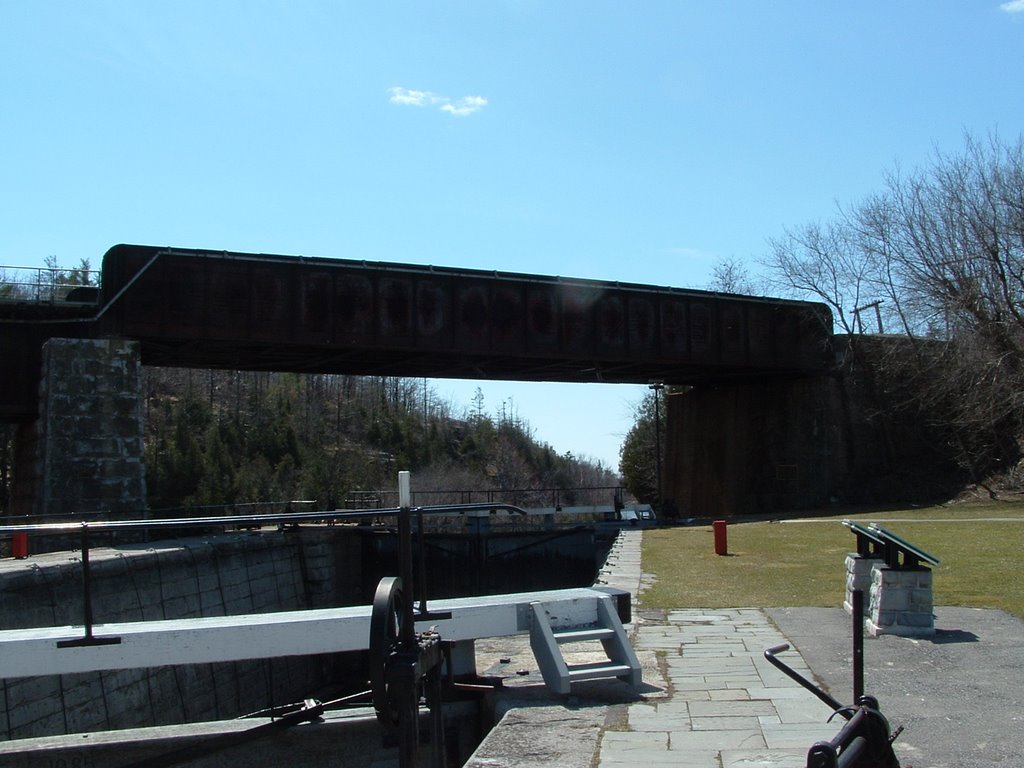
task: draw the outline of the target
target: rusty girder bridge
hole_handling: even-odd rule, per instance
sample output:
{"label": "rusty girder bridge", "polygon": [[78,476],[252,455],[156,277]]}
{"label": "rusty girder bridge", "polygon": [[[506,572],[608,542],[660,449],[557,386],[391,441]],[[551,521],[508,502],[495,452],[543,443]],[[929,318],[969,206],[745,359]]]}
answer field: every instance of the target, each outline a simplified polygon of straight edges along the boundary
{"label": "rusty girder bridge", "polygon": [[152,365],[366,375],[574,382],[685,383],[818,373],[831,367],[831,314],[820,304],[602,281],[387,263],[128,245],[117,245],[104,254],[100,289],[67,303],[0,302],[0,342],[6,373],[0,380],[0,418],[18,421],[34,417],[41,345],[48,337],[138,339],[144,364]]}

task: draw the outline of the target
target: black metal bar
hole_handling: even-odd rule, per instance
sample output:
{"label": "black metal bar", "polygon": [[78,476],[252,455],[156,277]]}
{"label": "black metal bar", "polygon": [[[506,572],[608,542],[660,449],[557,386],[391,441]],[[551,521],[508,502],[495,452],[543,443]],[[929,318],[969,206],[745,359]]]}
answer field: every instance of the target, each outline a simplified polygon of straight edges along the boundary
{"label": "black metal bar", "polygon": [[83,596],[83,618],[86,639],[93,640],[93,617],[91,595],[91,574],[89,552],[88,524],[82,524],[81,529],[81,553]]}
{"label": "black metal bar", "polygon": [[425,566],[426,554],[425,537],[422,507],[418,507],[416,511],[417,515],[417,531],[418,579],[417,584],[419,595],[419,613],[421,616],[427,613],[426,598],[426,570]]}
{"label": "black metal bar", "polygon": [[434,768],[445,768],[445,757],[446,753],[443,712],[441,666],[437,665],[427,675],[425,687],[425,696],[427,705],[430,711],[431,736],[433,763]]}
{"label": "black metal bar", "polygon": [[867,721],[870,715],[866,708],[860,707],[849,717],[848,721],[836,735],[832,738],[830,742],[836,751],[839,752],[846,748],[855,738],[866,732]]}
{"label": "black metal bar", "polygon": [[[807,768],[854,768],[862,764],[860,760],[869,747],[868,737],[871,713],[862,706],[855,713],[831,741],[822,741],[814,744],[808,754]],[[871,761],[870,766],[877,765]]]}
{"label": "black metal bar", "polygon": [[399,570],[403,589],[407,597],[402,603],[403,619],[401,624],[399,641],[403,648],[408,650],[418,646],[415,634],[413,605],[415,593],[413,577],[411,522],[411,511],[409,507],[403,507],[399,509],[398,520],[398,528]]}
{"label": "black metal bar", "polygon": [[307,700],[303,708],[266,723],[242,731],[225,733],[203,740],[199,743],[178,749],[159,755],[151,755],[140,761],[129,764],[124,768],[166,768],[192,762],[228,748],[260,738],[272,732],[279,731],[304,722],[316,720],[324,711],[323,705],[314,700]]}
{"label": "black metal bar", "polygon": [[[418,704],[415,700],[415,692],[399,694],[402,699],[402,707],[399,717],[399,768],[415,768],[417,761],[417,755],[419,740],[419,713]],[[410,681],[409,686],[414,684]]]}
{"label": "black metal bar", "polygon": [[89,536],[89,523],[80,523],[83,601],[83,614],[84,634],[82,638],[57,642],[57,648],[69,648],[87,646],[120,644],[122,638],[116,637],[96,638],[93,633],[93,614],[91,596],[91,575],[89,551],[90,547]]}
{"label": "black metal bar", "polygon": [[[96,637],[93,630],[94,618],[91,596],[90,533],[175,528],[200,528],[254,524],[294,523],[346,520],[359,520],[394,515],[399,517],[400,550],[404,541],[405,550],[400,559],[404,566],[403,579],[409,598],[404,602],[403,627],[407,627],[408,637],[403,637],[403,645],[415,643],[413,596],[411,525],[408,508],[405,512],[405,533],[402,532],[402,508],[391,509],[274,514],[114,521],[98,521],[0,526],[0,534],[31,533],[49,535],[76,532],[81,536],[82,566],[83,614],[84,633],[81,638],[57,641],[58,649],[95,645],[120,644],[121,637]],[[424,532],[423,515],[458,514],[471,511],[498,510],[525,515],[525,511],[512,505],[492,502],[420,507],[416,510],[419,523],[420,565],[420,596],[419,615],[421,619],[432,618],[442,619],[450,617],[448,613],[429,614],[426,605],[425,565],[423,536]]]}
{"label": "black metal bar", "polygon": [[852,590],[853,652],[853,702],[859,703],[864,691],[864,648],[863,625],[863,590]]}
{"label": "black metal bar", "polygon": [[899,556],[899,550],[896,544],[890,540],[886,540],[884,545],[885,553],[885,559],[887,567],[897,569],[900,567]]}
{"label": "black metal bar", "polygon": [[[194,528],[259,524],[293,523],[373,519],[378,517],[395,516],[399,514],[400,508],[385,508],[381,509],[266,514],[262,515],[227,515],[204,517],[122,520],[118,521],[93,521],[88,524],[93,532],[171,528]],[[425,515],[459,514],[466,512],[488,510],[499,510],[526,516],[526,511],[514,505],[501,503],[467,503],[469,504],[425,506],[421,508]],[[82,523],[41,523],[25,525],[0,526],[0,534],[23,533],[53,534],[79,532]]]}
{"label": "black metal bar", "polygon": [[863,736],[856,736],[840,754],[837,764],[838,768],[855,768],[866,751],[868,746],[868,740]]}
{"label": "black metal bar", "polygon": [[664,511],[662,507],[663,494],[662,485],[661,433],[660,416],[659,404],[661,391],[664,386],[663,382],[655,382],[648,385],[653,392],[654,396],[655,424],[655,444],[656,482],[657,511],[659,514]]}
{"label": "black metal bar", "polygon": [[[417,576],[418,580],[416,586],[419,593],[419,603],[416,613],[416,620],[420,621],[435,620],[442,620],[450,618],[453,614],[449,611],[441,611],[429,612],[427,605],[426,557],[425,527],[423,521],[423,508],[419,506],[416,510],[417,524],[417,545],[416,550]],[[415,596],[410,594],[409,599],[411,605]]]}
{"label": "black metal bar", "polygon": [[773,665],[822,701],[834,711],[838,712],[849,718],[849,714],[844,714],[844,706],[834,698],[775,657],[775,655],[791,648],[787,642],[765,650],[764,657]]}

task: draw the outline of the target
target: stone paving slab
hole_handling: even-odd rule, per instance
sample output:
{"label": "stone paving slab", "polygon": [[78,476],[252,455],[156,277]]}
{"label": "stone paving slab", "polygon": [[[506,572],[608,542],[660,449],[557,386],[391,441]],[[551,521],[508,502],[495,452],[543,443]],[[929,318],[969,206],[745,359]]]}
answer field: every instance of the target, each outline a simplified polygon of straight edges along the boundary
{"label": "stone paving slab", "polygon": [[[638,611],[634,602],[633,623],[626,628],[644,669],[644,684],[637,692],[617,681],[606,681],[573,688],[573,696],[546,703],[532,701],[530,715],[511,703],[517,729],[532,717],[533,729],[523,727],[516,742],[505,740],[505,751],[484,747],[466,764],[471,768],[538,765],[607,768],[614,766],[670,765],[685,768],[803,768],[808,748],[817,740],[832,738],[841,726],[825,723],[831,713],[825,705],[765,660],[762,650],[788,641],[761,610],[747,608],[702,610]],[[627,590],[635,597],[653,580],[640,572],[641,530],[624,530],[619,536],[598,581]],[[564,738],[573,744],[572,750],[563,749],[563,739],[549,724],[562,721],[567,712],[581,720]],[[798,653],[786,652],[783,660],[806,676],[812,675]],[[532,669],[509,683],[537,687]],[[606,702],[605,708],[596,712],[587,701],[594,695]],[[539,745],[550,739],[553,745],[549,754]],[[514,664],[527,665],[522,657],[517,657]],[[504,719],[494,730],[502,731]]]}
{"label": "stone paving slab", "polygon": [[[763,659],[763,649],[787,641],[760,611],[745,609],[716,611],[641,612],[634,628],[634,640],[639,653],[655,653],[662,679],[644,681],[659,690],[628,706],[626,730],[602,733],[596,764],[602,766],[649,763],[658,765],[785,768],[803,766],[808,748],[814,741],[833,737],[839,726],[825,723],[830,713],[822,703]],[[787,653],[786,662],[808,675],[809,671],[796,653]]]}
{"label": "stone paving slab", "polygon": [[[785,652],[782,659],[810,679],[819,680],[841,701],[851,700],[850,617],[840,608],[636,611],[630,637],[644,668],[644,683],[637,691],[613,681],[585,685],[564,700],[549,696],[532,708],[532,722],[515,721],[524,726],[514,747],[488,752],[485,760],[467,763],[470,768],[549,766],[584,768],[651,764],[701,768],[803,768],[808,748],[816,741],[833,737],[840,723],[827,724],[828,707],[763,660],[763,649],[786,641],[802,650]],[[893,726],[907,726],[894,747],[901,764],[925,768],[993,768],[1020,764],[1024,748],[1024,620],[994,610],[936,607],[936,636],[923,640],[885,636],[865,642],[865,690],[880,697],[883,712]],[[614,560],[600,577],[636,595],[654,579],[640,572],[640,531],[624,531],[615,547]],[[719,714],[699,723],[701,706],[731,701],[770,704],[775,714],[757,714],[742,728],[708,727],[737,724],[750,713]],[[546,723],[553,712],[572,712],[580,721],[573,729],[553,731]],[[527,673],[524,688],[543,696],[543,687]],[[715,716],[739,718],[731,722],[711,722]],[[538,733],[555,743],[546,751]],[[522,658],[514,660],[523,666],[533,663]]]}
{"label": "stone paving slab", "polygon": [[[644,679],[657,691],[626,707],[626,726],[623,730],[602,732],[596,764],[602,766],[646,763],[720,768],[803,767],[808,749],[815,740],[834,737],[839,725],[825,723],[830,713],[826,706],[764,659],[763,649],[788,641],[759,609],[733,609],[638,611],[631,636],[638,654],[655,654],[660,679]],[[640,532],[623,532],[622,551],[639,550]],[[788,664],[806,676],[812,673],[797,653],[789,652],[784,657]],[[635,575],[619,575],[619,584],[636,582],[637,592],[648,582]]]}

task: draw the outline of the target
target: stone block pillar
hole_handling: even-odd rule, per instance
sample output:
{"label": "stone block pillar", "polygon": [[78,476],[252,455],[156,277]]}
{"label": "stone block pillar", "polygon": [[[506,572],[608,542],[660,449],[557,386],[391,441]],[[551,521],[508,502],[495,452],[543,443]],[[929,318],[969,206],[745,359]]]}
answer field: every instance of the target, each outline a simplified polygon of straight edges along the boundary
{"label": "stone block pillar", "polygon": [[884,562],[880,558],[866,557],[854,552],[848,554],[845,562],[846,572],[846,590],[844,602],[844,608],[848,614],[853,612],[853,592],[861,589],[864,615],[868,615],[871,584],[872,584],[872,569],[874,565]]}
{"label": "stone block pillar", "polygon": [[934,634],[932,571],[927,567],[905,568],[890,568],[883,562],[876,562],[871,571],[870,606],[867,628],[870,635],[889,634],[912,637],[919,636],[930,636]]}
{"label": "stone block pillar", "polygon": [[143,449],[142,369],[137,341],[51,339],[43,346],[43,367],[35,450],[36,489],[32,514],[73,518],[84,513],[99,513],[105,520],[144,517],[146,501]]}

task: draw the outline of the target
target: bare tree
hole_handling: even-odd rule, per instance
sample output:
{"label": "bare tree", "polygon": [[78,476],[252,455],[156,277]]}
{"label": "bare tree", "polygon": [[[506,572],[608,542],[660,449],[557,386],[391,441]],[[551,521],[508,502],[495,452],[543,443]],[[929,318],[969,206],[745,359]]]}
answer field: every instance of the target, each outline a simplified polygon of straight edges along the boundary
{"label": "bare tree", "polygon": [[727,293],[751,295],[756,292],[755,284],[747,267],[743,262],[735,258],[721,259],[713,268],[711,281],[708,287],[710,290]]}
{"label": "bare tree", "polygon": [[865,306],[877,308],[887,331],[904,334],[909,345],[889,345],[895,352],[880,362],[890,380],[898,379],[905,398],[952,430],[951,441],[960,445],[963,462],[975,470],[1019,454],[1024,425],[1024,140],[1009,145],[992,136],[985,142],[967,136],[962,154],[936,155],[930,166],[904,174],[898,169],[887,176],[884,190],[848,210],[839,210],[834,221],[789,230],[773,242],[767,263],[779,287],[829,304],[839,328],[851,336],[864,329],[856,316]]}
{"label": "bare tree", "polygon": [[869,281],[870,261],[857,245],[846,214],[840,210],[838,221],[827,224],[810,224],[798,229],[787,230],[782,237],[770,240],[771,253],[765,264],[774,276],[773,284],[782,289],[822,301],[829,306],[839,327],[846,333],[855,333],[854,311],[864,299],[865,284]]}

